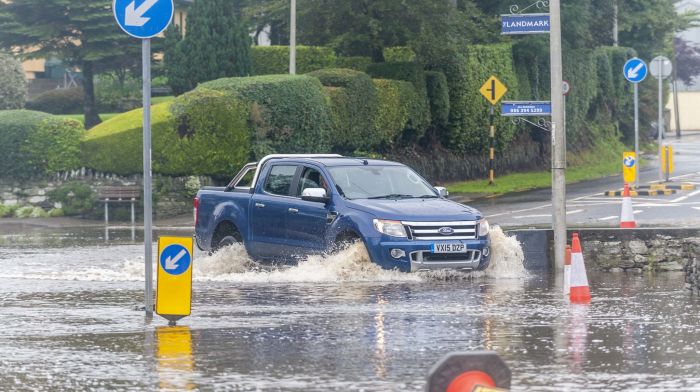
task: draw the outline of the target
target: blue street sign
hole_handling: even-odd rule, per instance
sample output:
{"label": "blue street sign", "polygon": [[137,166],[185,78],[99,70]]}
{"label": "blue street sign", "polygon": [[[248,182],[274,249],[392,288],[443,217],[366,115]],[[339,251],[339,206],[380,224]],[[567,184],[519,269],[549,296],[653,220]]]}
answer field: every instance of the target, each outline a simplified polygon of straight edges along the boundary
{"label": "blue street sign", "polygon": [[550,32],[550,14],[506,14],[502,16],[502,34],[505,35],[532,34],[545,34]]}
{"label": "blue street sign", "polygon": [[635,158],[632,156],[626,156],[623,162],[624,165],[629,168],[633,168],[636,162]]}
{"label": "blue street sign", "polygon": [[625,78],[630,82],[635,83],[639,83],[643,81],[647,77],[648,73],[648,68],[646,63],[642,60],[638,58],[632,58],[626,62],[623,68],[623,73]]}
{"label": "blue street sign", "polygon": [[173,0],[113,0],[113,9],[114,15],[118,24],[124,32],[136,38],[145,39],[154,37],[164,31],[168,26],[173,18],[174,10]]}
{"label": "blue street sign", "polygon": [[502,104],[502,116],[511,116],[515,117],[520,116],[524,117],[529,116],[551,116],[552,108],[551,102],[547,101],[526,102],[516,101],[504,101]]}
{"label": "blue street sign", "polygon": [[191,263],[191,253],[183,246],[176,243],[165,248],[162,252],[160,258],[160,263],[163,270],[170,275],[179,275],[188,270]]}

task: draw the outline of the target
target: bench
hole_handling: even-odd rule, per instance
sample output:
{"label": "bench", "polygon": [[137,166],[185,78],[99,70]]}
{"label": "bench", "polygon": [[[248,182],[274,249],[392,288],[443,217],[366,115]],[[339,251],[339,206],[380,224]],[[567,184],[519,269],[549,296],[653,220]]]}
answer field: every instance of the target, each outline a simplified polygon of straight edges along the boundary
{"label": "bench", "polygon": [[131,203],[131,219],[132,227],[135,223],[135,204],[136,200],[140,199],[142,192],[140,186],[109,186],[105,187],[101,187],[98,192],[99,200],[105,204],[105,224],[108,225],[109,221],[109,203]]}

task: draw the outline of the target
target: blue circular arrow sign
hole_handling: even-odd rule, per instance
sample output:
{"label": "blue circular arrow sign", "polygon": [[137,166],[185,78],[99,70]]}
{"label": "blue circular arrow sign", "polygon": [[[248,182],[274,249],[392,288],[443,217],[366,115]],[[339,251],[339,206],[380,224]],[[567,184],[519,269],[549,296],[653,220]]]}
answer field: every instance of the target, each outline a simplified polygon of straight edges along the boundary
{"label": "blue circular arrow sign", "polygon": [[623,162],[624,164],[627,168],[633,168],[636,162],[635,158],[630,156],[626,156]]}
{"label": "blue circular arrow sign", "polygon": [[171,275],[180,275],[189,269],[191,262],[191,256],[188,250],[184,247],[177,244],[166,247],[162,252],[159,261],[162,269],[167,273]]}
{"label": "blue circular arrow sign", "polygon": [[173,0],[113,0],[113,10],[116,21],[123,31],[136,38],[145,39],[154,37],[164,31],[168,26],[173,18],[174,10],[174,5]]}
{"label": "blue circular arrow sign", "polygon": [[648,67],[646,63],[642,60],[638,58],[632,58],[626,62],[623,68],[623,72],[624,76],[629,82],[634,83],[639,83],[646,79],[648,72]]}

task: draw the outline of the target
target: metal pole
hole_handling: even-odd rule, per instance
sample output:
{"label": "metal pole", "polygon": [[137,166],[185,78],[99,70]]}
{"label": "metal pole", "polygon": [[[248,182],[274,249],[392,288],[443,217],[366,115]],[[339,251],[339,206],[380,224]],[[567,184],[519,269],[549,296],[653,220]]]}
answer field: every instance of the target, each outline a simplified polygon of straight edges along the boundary
{"label": "metal pole", "polygon": [[[677,76],[676,71],[677,73],[677,67],[678,66],[674,66],[673,71],[673,80],[672,84],[673,88],[674,110],[675,121],[676,131],[676,137],[681,139],[681,130],[680,121],[679,104],[678,89]],[[676,64],[677,65],[677,61]]]}
{"label": "metal pole", "polygon": [[296,75],[296,0],[291,0],[290,33],[290,62],[289,69],[290,75]]}
{"label": "metal pole", "polygon": [[660,164],[659,167],[659,180],[662,181],[664,180],[663,166],[662,158],[663,138],[664,130],[663,107],[663,85],[664,63],[663,61],[659,61],[659,65],[658,86],[658,122],[657,126],[658,134],[658,143]]}
{"label": "metal pole", "polygon": [[153,270],[152,249],[152,182],[151,159],[151,43],[150,39],[144,39],[142,46],[143,78],[143,175],[144,197],[144,240],[145,262],[145,310],[147,315],[151,315],[153,311],[153,289],[152,274]]}
{"label": "metal pole", "polygon": [[638,90],[639,88],[638,83],[633,83],[634,87],[634,118],[635,140],[635,156],[636,162],[635,169],[636,173],[635,178],[636,178],[635,187],[638,189],[641,181],[640,176],[640,172],[639,167],[640,167],[639,142],[639,95]]}
{"label": "metal pole", "polygon": [[618,46],[619,38],[618,40],[619,34],[618,19],[619,15],[619,11],[618,0],[613,0],[613,46],[616,47]]}
{"label": "metal pole", "polygon": [[494,111],[494,106],[492,105],[490,109],[490,146],[489,153],[490,151],[489,160],[489,185],[493,185],[495,180],[494,170],[495,150],[495,134]]}
{"label": "metal pole", "polygon": [[550,45],[551,69],[552,130],[552,197],[555,267],[557,272],[563,271],[565,260],[565,248],[567,241],[566,198],[566,129],[564,125],[563,82],[561,39],[561,23],[560,0],[551,0],[550,5],[551,22]]}

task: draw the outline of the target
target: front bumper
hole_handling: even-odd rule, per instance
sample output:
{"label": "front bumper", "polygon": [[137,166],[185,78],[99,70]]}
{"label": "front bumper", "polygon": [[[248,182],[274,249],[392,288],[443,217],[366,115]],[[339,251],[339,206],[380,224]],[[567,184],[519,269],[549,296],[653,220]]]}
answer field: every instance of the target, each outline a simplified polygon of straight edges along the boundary
{"label": "front bumper", "polygon": [[[386,239],[387,237],[366,238],[365,242],[372,261],[385,269],[397,269],[404,272],[413,272],[446,269],[457,270],[483,270],[489,265],[491,255],[490,242],[488,237],[475,240],[427,241]],[[441,254],[431,253],[432,245],[437,243],[462,243],[466,245],[467,252],[458,254]],[[404,254],[398,258],[392,257],[392,250],[401,250]]]}

